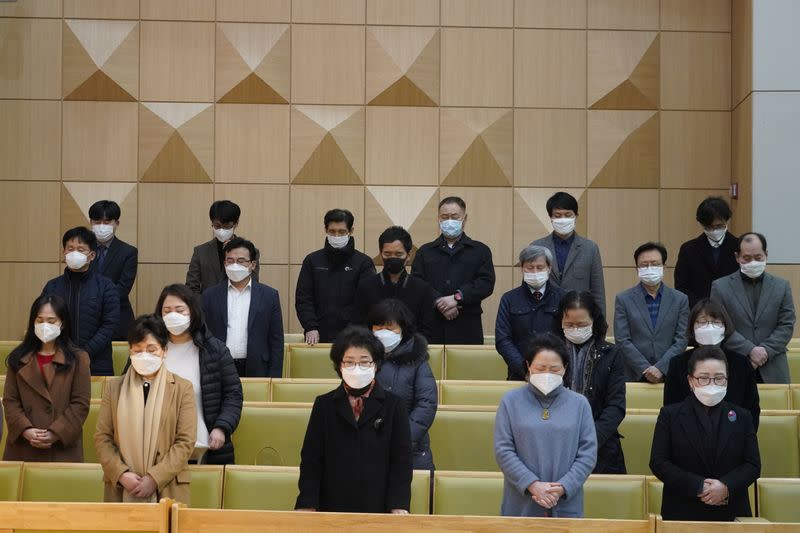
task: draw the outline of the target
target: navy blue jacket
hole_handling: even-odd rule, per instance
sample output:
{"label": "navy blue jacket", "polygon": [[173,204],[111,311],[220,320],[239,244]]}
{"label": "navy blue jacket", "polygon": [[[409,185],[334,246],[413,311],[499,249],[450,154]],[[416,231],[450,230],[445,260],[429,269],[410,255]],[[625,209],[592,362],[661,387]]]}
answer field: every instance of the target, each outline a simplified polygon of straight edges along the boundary
{"label": "navy blue jacket", "polygon": [[[253,281],[251,288],[251,296],[248,320],[246,371],[246,377],[281,377],[283,362],[283,345],[284,341],[282,315],[278,291],[266,285]],[[202,292],[202,303],[206,324],[212,335],[224,343],[227,339],[228,315],[228,279]]]}
{"label": "navy blue jacket", "polygon": [[137,248],[115,237],[109,245],[103,264],[101,268],[97,259],[92,262],[90,269],[95,271],[111,280],[118,289],[120,304],[120,316],[118,325],[113,336],[113,340],[126,341],[128,330],[135,317],[129,297],[130,292],[135,282],[138,266],[138,252]]}
{"label": "navy blue jacket", "polygon": [[90,270],[84,273],[76,273],[66,269],[64,274],[47,282],[41,294],[55,294],[63,298],[67,304],[71,318],[71,333],[73,339],[79,347],[87,352],[90,358],[91,375],[113,376],[112,339],[119,322],[120,306],[118,289],[111,280]]}
{"label": "navy blue jacket", "polygon": [[508,380],[524,380],[527,372],[523,354],[524,348],[527,341],[537,334],[548,333],[558,333],[561,324],[555,324],[558,310],[565,291],[551,281],[547,281],[544,296],[540,302],[536,302],[528,285],[523,282],[520,286],[504,294],[499,305],[495,329],[495,346],[508,365]]}

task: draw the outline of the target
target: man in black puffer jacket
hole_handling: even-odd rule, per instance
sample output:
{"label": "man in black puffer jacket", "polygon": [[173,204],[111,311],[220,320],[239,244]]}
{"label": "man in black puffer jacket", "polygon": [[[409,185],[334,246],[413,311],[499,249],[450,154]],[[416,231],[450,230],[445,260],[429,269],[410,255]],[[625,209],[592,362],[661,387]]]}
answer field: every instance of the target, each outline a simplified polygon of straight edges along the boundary
{"label": "man in black puffer jacket", "polygon": [[57,294],[65,300],[70,314],[70,325],[72,338],[79,347],[87,352],[90,358],[91,374],[95,376],[113,376],[112,340],[119,321],[120,313],[120,305],[119,292],[112,281],[90,269],[91,262],[96,258],[97,240],[93,232],[83,227],[77,227],[67,231],[62,238],[62,243],[67,267],[62,275],[48,281],[41,294]]}

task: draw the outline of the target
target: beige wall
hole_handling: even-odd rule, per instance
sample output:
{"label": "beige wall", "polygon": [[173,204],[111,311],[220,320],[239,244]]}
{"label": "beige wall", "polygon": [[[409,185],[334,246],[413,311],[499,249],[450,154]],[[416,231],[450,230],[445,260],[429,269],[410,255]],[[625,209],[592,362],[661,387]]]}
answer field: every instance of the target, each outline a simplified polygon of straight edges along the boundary
{"label": "beige wall", "polygon": [[[518,284],[514,258],[521,247],[550,230],[543,203],[552,192],[565,188],[581,199],[580,231],[600,244],[606,269],[608,299],[636,281],[631,256],[636,244],[658,238],[668,245],[673,265],[679,244],[699,232],[693,216],[696,205],[706,194],[725,194],[742,158],[732,158],[732,110],[743,93],[731,76],[731,5],[730,0],[62,0],[22,0],[0,8],[0,193],[5,240],[0,247],[0,283],[7,304],[0,306],[0,338],[17,337],[30,302],[47,279],[59,273],[59,236],[68,227],[86,223],[86,208],[97,199],[112,198],[123,207],[120,237],[140,247],[140,271],[132,299],[138,313],[149,311],[162,285],[183,279],[193,245],[211,238],[207,209],[214,198],[238,201],[244,212],[239,233],[254,240],[262,251],[263,280],[280,290],[288,331],[299,331],[292,302],[295,280],[304,255],[323,244],[322,214],[330,207],[347,207],[355,212],[357,247],[377,256],[377,236],[389,224],[405,224],[419,244],[436,237],[436,202],[448,194],[462,195],[469,203],[468,233],[492,246],[498,278],[495,294],[485,305],[485,330],[491,333],[499,295]],[[736,227],[749,227],[749,209],[739,201]],[[733,113],[733,132],[744,115]]]}

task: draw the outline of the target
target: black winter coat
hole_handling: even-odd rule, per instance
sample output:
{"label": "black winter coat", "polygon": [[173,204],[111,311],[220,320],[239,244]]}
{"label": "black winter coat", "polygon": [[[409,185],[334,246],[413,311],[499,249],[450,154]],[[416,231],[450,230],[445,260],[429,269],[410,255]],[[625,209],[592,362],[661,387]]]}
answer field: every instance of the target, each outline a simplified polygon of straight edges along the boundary
{"label": "black winter coat", "polygon": [[734,254],[737,250],[738,242],[737,237],[728,232],[719,249],[719,259],[715,264],[712,254],[712,248],[705,234],[682,244],[679,253],[674,274],[675,288],[688,296],[690,309],[701,299],[709,297],[713,281],[737,271],[739,267]]}
{"label": "black winter coat", "polygon": [[339,250],[332,248],[326,240],[324,248],[310,254],[304,259],[299,275],[296,288],[295,306],[298,318],[305,332],[319,330],[320,342],[332,342],[338,333],[354,320],[356,314],[354,302],[357,287],[361,281],[376,273],[372,258],[354,249],[354,240],[352,236],[347,246]]}
{"label": "black winter coat", "polygon": [[434,315],[429,342],[437,344],[483,344],[482,310],[481,303],[493,293],[495,282],[495,274],[491,251],[486,245],[463,234],[451,249],[441,234],[435,241],[425,244],[417,251],[412,267],[412,275],[424,280],[433,288],[435,298],[453,295],[459,290],[463,297],[459,307],[459,316],[455,319],[448,322],[438,310]]}
{"label": "black winter coat", "polygon": [[[598,447],[597,461],[593,473],[600,474],[627,474],[618,428],[625,416],[626,408],[626,391],[625,378],[621,356],[615,345],[602,341],[593,346],[584,365],[583,380],[583,393],[590,403],[595,424]],[[570,368],[564,379],[565,384],[571,384]]]}
{"label": "black winter coat", "polygon": [[367,324],[369,312],[374,305],[386,299],[396,299],[404,303],[415,317],[417,330],[428,339],[430,335],[430,328],[435,319],[435,314],[433,291],[429,285],[424,280],[410,276],[404,270],[397,284],[392,283],[384,272],[365,278],[358,286],[355,298],[356,316],[354,321],[363,325]]}
{"label": "black winter coat", "polygon": [[[747,357],[725,350],[725,354],[728,362],[728,379],[727,390],[724,400],[739,406],[750,411],[755,429],[758,430],[760,415],[760,399],[757,384],[756,375]],[[679,403],[693,394],[690,390],[687,378],[688,372],[688,362],[696,347],[676,356],[670,360],[669,368],[665,378],[663,404],[667,405]]]}
{"label": "black winter coat", "polygon": [[316,398],[311,413],[301,453],[299,492],[295,508],[332,512],[387,513],[394,509],[409,509],[412,469],[409,422],[402,399],[385,391],[377,381],[369,397],[364,400],[364,406],[360,418],[356,421],[343,385],[332,391]]}
{"label": "black winter coat", "polygon": [[84,273],[76,273],[66,269],[64,274],[47,282],[41,294],[56,294],[65,300],[70,313],[72,338],[79,347],[89,353],[91,374],[99,376],[113,376],[112,339],[119,323],[120,311],[119,291],[112,281],[90,269]]}

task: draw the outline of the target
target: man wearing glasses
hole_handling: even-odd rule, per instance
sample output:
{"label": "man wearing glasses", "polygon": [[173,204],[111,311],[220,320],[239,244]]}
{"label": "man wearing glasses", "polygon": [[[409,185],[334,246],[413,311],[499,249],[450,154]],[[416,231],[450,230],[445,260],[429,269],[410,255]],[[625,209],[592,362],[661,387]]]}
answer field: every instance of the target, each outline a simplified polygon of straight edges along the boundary
{"label": "man wearing glasses", "polygon": [[224,262],[227,279],[202,293],[202,304],[207,326],[213,335],[227,345],[240,377],[281,377],[283,361],[283,323],[278,291],[252,279],[256,264],[256,249],[252,242],[236,236],[224,246]]}

